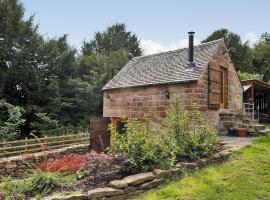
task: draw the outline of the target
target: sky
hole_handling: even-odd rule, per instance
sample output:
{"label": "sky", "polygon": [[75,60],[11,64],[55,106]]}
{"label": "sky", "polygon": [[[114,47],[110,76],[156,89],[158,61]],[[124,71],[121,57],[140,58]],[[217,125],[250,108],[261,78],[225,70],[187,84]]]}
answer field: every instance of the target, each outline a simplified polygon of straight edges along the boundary
{"label": "sky", "polygon": [[39,24],[39,32],[45,36],[50,37],[56,37],[67,33],[70,44],[79,50],[83,40],[88,40],[92,39],[95,32],[104,30],[109,26],[115,23],[125,23],[127,26],[127,30],[136,33],[141,42],[141,46],[143,50],[144,54],[151,54],[163,51],[173,50],[187,46],[187,32],[192,30],[196,32],[195,37],[195,44],[198,44],[215,30],[222,28],[227,28],[231,31],[239,34],[244,42],[249,40],[251,44],[255,43],[263,32],[270,32],[270,10],[270,0],[184,0],[87,0],[22,0],[25,10],[25,18],[35,14],[35,23]]}

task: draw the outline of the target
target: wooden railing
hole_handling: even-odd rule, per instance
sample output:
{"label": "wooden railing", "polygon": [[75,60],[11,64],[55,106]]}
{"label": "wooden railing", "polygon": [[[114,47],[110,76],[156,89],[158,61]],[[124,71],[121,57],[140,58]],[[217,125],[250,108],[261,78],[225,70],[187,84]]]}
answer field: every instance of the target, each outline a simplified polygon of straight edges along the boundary
{"label": "wooden railing", "polygon": [[24,154],[35,153],[48,150],[56,149],[64,147],[67,147],[71,145],[80,144],[90,144],[90,134],[88,133],[83,133],[81,134],[76,134],[68,135],[56,136],[40,138],[28,139],[23,140],[11,141],[8,142],[4,141],[0,142],[0,158],[7,157],[15,156]]}

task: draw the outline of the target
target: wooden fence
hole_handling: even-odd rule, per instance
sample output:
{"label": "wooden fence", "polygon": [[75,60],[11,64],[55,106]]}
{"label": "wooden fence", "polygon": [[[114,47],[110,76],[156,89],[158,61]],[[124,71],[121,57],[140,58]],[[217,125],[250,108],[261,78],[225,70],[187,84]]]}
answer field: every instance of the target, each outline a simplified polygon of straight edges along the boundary
{"label": "wooden fence", "polygon": [[5,142],[6,141],[0,142],[0,158],[7,157],[15,156],[24,154],[35,153],[47,150],[56,149],[76,144],[90,144],[90,134],[88,133],[83,133],[81,134],[76,134],[68,135],[56,136],[40,138],[33,139],[29,139],[13,141]]}

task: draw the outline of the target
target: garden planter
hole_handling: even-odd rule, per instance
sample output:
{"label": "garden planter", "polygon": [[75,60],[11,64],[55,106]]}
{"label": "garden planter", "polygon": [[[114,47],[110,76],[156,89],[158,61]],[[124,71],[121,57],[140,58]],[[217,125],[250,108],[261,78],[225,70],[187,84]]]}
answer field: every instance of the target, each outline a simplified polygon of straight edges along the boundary
{"label": "garden planter", "polygon": [[239,128],[237,132],[239,137],[247,137],[247,132],[248,134],[247,129],[243,128]]}
{"label": "garden planter", "polygon": [[228,128],[228,135],[234,135],[234,137],[237,133],[237,129],[235,128]]}

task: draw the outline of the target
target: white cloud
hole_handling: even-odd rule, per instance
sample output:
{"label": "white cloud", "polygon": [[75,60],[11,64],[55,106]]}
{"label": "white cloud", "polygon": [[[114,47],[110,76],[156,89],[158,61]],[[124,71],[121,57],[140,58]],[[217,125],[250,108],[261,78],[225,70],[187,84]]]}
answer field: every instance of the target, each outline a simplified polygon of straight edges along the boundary
{"label": "white cloud", "polygon": [[259,39],[256,33],[254,32],[248,32],[250,33],[246,33],[243,38],[243,40],[244,42],[249,41],[249,43],[251,46],[255,44],[258,40]]}
{"label": "white cloud", "polygon": [[[148,55],[162,52],[167,51],[174,50],[187,47],[188,45],[188,39],[182,39],[177,42],[173,43],[168,46],[162,44],[158,42],[151,40],[146,40],[142,39],[141,42],[141,46],[144,55]],[[194,45],[200,44],[200,42],[199,40],[195,38],[194,41]]]}

